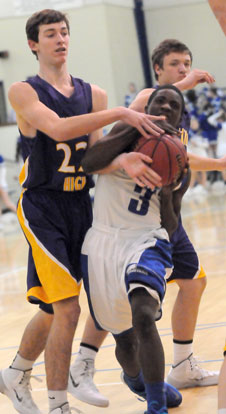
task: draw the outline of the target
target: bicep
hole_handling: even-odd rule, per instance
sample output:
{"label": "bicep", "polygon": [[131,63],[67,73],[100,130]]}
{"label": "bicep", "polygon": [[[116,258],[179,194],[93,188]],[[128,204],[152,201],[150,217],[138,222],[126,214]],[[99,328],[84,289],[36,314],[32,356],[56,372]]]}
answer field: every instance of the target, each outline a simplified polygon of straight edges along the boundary
{"label": "bicep", "polygon": [[154,89],[145,89],[140,92],[132,103],[129,108],[135,110],[139,112],[145,112],[145,107],[147,104],[149,98],[152,93],[153,93]]}

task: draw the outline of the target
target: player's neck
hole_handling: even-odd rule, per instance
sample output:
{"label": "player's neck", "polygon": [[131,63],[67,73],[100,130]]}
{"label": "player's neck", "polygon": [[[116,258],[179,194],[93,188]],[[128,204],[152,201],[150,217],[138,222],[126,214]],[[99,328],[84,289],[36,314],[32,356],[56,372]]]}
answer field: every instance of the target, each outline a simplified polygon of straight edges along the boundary
{"label": "player's neck", "polygon": [[39,71],[38,75],[44,80],[52,85],[52,86],[61,88],[64,87],[68,87],[72,86],[71,77],[67,69],[66,65],[56,66],[51,66],[41,65]]}

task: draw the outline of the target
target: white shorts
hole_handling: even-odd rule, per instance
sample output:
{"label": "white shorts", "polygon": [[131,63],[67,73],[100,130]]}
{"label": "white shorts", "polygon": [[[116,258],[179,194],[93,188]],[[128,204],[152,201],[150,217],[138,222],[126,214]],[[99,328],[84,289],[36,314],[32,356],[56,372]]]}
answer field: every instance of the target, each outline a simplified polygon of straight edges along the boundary
{"label": "white shorts", "polygon": [[171,245],[168,240],[167,232],[163,229],[149,231],[143,230],[142,232],[137,230],[132,231],[116,229],[94,225],[86,235],[82,250],[82,265],[84,284],[87,294],[91,313],[96,323],[97,327],[104,329],[114,334],[118,334],[132,327],[132,317],[128,294],[132,290],[141,286],[147,289],[150,294],[156,299],[160,307],[165,293],[166,279],[170,276],[172,269]]}

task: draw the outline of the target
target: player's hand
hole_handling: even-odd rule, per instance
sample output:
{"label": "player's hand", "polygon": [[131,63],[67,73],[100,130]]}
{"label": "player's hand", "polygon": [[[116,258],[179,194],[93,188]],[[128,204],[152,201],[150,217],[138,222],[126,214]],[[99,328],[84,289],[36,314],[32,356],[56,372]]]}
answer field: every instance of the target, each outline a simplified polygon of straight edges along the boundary
{"label": "player's hand", "polygon": [[174,136],[176,135],[179,139],[180,135],[179,131],[165,120],[158,120],[157,119],[156,124],[164,130],[166,134],[174,135]]}
{"label": "player's hand", "polygon": [[179,82],[178,83],[177,85],[181,90],[185,90],[194,88],[197,84],[203,83],[207,82],[205,83],[211,84],[215,82],[215,80],[213,76],[208,72],[203,70],[195,69],[193,69],[184,79]]}
{"label": "player's hand", "polygon": [[125,171],[129,177],[133,179],[133,181],[141,187],[145,187],[146,186],[153,190],[157,187],[161,187],[162,183],[161,182],[161,178],[155,171],[150,168],[151,166],[152,159],[148,156],[144,154],[136,152],[131,152],[129,153],[124,153],[118,156],[118,160],[120,165]]}
{"label": "player's hand", "polygon": [[141,134],[143,137],[148,138],[152,135],[159,136],[164,133],[164,130],[156,124],[157,119],[158,121],[165,120],[165,116],[157,116],[145,114],[141,112],[138,112],[128,108],[123,108],[125,109],[124,113],[121,118],[122,121],[136,128]]}

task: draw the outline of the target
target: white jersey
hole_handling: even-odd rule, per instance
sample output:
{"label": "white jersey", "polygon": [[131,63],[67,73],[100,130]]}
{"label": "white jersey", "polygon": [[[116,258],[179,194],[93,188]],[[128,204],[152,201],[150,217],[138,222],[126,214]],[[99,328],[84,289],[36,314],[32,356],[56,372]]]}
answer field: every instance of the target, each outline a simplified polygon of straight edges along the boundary
{"label": "white jersey", "polygon": [[153,191],[149,189],[140,187],[133,182],[124,171],[120,170],[104,175],[99,175],[96,185],[94,201],[94,221],[95,225],[99,224],[115,228],[126,229],[132,230],[133,229],[147,230],[148,231],[161,228],[159,191],[157,188]]}
{"label": "white jersey", "polygon": [[142,188],[137,185],[122,170],[106,175],[99,175],[96,185],[94,201],[94,218],[92,226],[86,234],[82,249],[82,263],[84,284],[89,300],[90,309],[95,321],[104,329],[115,334],[122,332],[132,327],[132,317],[130,303],[127,295],[134,289],[141,287],[146,289],[155,299],[159,305],[157,319],[161,313],[161,304],[165,291],[165,282],[172,270],[171,246],[169,240],[167,231],[161,227],[159,189],[152,191],[146,188]]}

